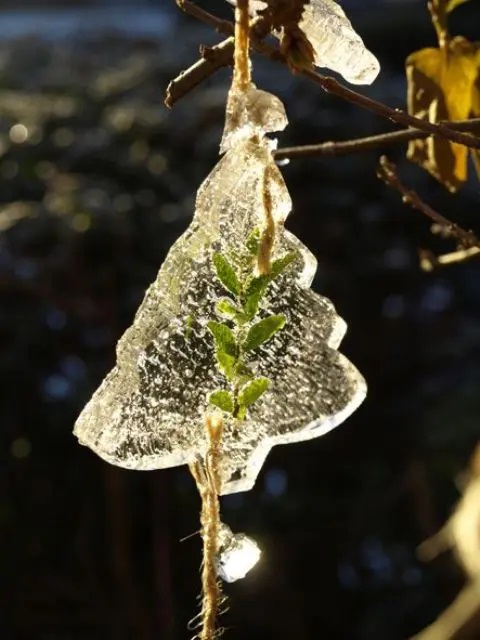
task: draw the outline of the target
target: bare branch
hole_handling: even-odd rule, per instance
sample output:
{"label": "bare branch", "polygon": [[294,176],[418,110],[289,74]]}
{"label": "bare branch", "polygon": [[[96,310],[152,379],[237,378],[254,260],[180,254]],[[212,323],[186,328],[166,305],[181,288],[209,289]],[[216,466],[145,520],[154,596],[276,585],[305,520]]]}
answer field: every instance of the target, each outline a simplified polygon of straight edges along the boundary
{"label": "bare branch", "polygon": [[201,47],[201,58],[193,65],[184,71],[169,83],[166,91],[165,104],[168,108],[172,108],[175,103],[204,81],[219,69],[223,67],[231,65],[233,61],[234,39],[231,37],[213,47]]}
{"label": "bare branch", "polygon": [[[234,23],[220,19],[187,0],[176,0],[178,7],[187,14],[212,27],[218,32],[229,37],[214,47],[210,48],[204,47],[201,51],[202,58],[171,81],[167,88],[165,101],[165,105],[170,108],[192,90],[222,67],[232,66],[234,53]],[[270,25],[268,21],[262,18],[257,18],[251,22],[251,32],[260,40],[270,33]]]}
{"label": "bare branch", "polygon": [[[391,132],[345,141],[332,141],[316,144],[281,148],[273,152],[276,160],[305,158],[312,157],[334,157],[365,152],[383,147],[429,137],[430,133],[417,129],[412,128],[404,130]],[[480,131],[480,118],[461,121],[447,121],[439,123],[455,131]]]}
{"label": "bare branch", "polygon": [[436,256],[430,251],[422,249],[419,253],[420,261],[420,267],[423,271],[430,272],[437,268],[465,262],[480,255],[480,247],[473,246],[473,247],[462,249],[438,256]]}
{"label": "bare branch", "polygon": [[405,187],[396,174],[396,169],[394,164],[390,162],[386,156],[382,156],[380,160],[380,164],[377,175],[383,182],[400,193],[404,202],[408,204],[425,215],[441,227],[448,231],[449,235],[455,237],[459,242],[462,248],[480,247],[480,241],[472,231],[465,230],[436,211],[423,201],[416,192]]}
{"label": "bare branch", "polygon": [[480,148],[480,138],[468,133],[453,130],[441,123],[436,124],[431,122],[414,117],[399,109],[394,109],[386,105],[361,94],[346,87],[333,78],[328,77],[311,70],[302,70],[301,74],[320,85],[325,90],[345,99],[345,100],[371,111],[394,122],[410,127],[414,127],[429,134],[436,134],[457,143],[473,148]]}
{"label": "bare branch", "polygon": [[[434,123],[414,117],[399,109],[394,109],[346,87],[332,77],[328,77],[309,69],[301,69],[296,72],[322,87],[326,91],[373,112],[394,122],[409,127],[413,127],[425,133],[427,138],[429,134],[436,134],[457,143],[473,148],[480,148],[480,138],[469,133],[454,130],[442,123]],[[279,49],[262,41],[269,31],[269,27],[261,20],[252,24],[251,33],[251,45],[253,49],[270,59],[287,66],[291,66]],[[203,22],[215,28],[218,32],[228,36],[234,35],[234,24],[220,19],[198,7],[188,0],[177,0],[182,10]],[[188,83],[188,71],[182,74],[182,81]],[[179,92],[180,98],[189,91]],[[176,100],[170,100],[169,103],[171,107]],[[211,75],[219,65],[206,76]]]}

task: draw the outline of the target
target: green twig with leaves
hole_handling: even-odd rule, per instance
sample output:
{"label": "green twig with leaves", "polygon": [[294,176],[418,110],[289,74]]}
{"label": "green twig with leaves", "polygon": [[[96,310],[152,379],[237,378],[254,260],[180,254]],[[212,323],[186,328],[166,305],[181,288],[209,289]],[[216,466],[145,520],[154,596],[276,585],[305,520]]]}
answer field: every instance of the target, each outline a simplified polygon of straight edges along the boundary
{"label": "green twig with leaves", "polygon": [[260,318],[260,304],[270,284],[284,272],[297,258],[297,253],[292,251],[271,262],[270,271],[264,274],[258,273],[257,265],[258,255],[261,245],[261,230],[257,228],[250,233],[244,250],[241,255],[214,253],[212,259],[214,270],[227,295],[216,302],[216,313],[224,322],[213,320],[208,323],[208,328],[214,338],[217,365],[228,381],[230,389],[217,389],[210,394],[208,399],[210,404],[239,420],[246,418],[248,408],[256,402],[269,388],[270,382],[266,377],[256,377],[250,365],[251,356],[262,345],[272,338],[285,325],[286,317],[281,314],[273,314]]}

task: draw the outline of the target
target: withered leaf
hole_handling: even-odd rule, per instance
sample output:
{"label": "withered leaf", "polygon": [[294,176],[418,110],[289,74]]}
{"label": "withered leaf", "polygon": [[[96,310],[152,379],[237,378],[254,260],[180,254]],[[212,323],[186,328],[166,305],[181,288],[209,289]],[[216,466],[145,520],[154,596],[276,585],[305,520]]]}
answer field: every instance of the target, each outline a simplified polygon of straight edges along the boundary
{"label": "withered leaf", "polygon": [[[406,59],[406,67],[408,90],[407,98],[409,114],[435,123],[441,120],[463,120],[468,118],[472,108],[472,91],[477,75],[477,63],[476,46],[460,36],[451,40],[445,49],[428,48],[415,52]],[[453,193],[465,182],[467,175],[468,150],[465,146],[457,144],[436,136],[431,136],[427,139],[412,141],[408,146],[407,157],[420,165],[446,186]]]}
{"label": "withered leaf", "polygon": [[[471,111],[472,117],[476,118],[480,118],[480,61],[479,59],[478,69],[478,73],[477,77],[476,82],[472,90],[472,98]],[[479,179],[480,181],[480,149],[472,149],[471,151],[474,164]],[[477,54],[477,57],[480,57],[480,50]]]}

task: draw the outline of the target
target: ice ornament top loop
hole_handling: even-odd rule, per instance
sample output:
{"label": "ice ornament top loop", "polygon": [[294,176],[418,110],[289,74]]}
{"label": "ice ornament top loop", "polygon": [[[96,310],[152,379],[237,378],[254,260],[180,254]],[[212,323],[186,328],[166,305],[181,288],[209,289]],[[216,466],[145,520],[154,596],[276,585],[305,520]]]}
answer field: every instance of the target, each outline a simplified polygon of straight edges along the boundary
{"label": "ice ornament top loop", "polygon": [[258,89],[252,82],[250,88],[244,92],[238,91],[234,84],[228,93],[225,124],[220,149],[221,154],[233,147],[241,141],[256,136],[263,137],[266,133],[270,133],[282,131],[287,127],[288,121],[284,106],[280,99],[268,92]]}

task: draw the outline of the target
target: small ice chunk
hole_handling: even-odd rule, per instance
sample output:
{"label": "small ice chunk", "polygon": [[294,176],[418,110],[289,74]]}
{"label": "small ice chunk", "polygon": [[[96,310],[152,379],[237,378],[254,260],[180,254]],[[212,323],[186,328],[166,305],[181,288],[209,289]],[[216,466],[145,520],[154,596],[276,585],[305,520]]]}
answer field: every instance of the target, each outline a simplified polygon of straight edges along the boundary
{"label": "small ice chunk", "polygon": [[233,534],[229,527],[222,523],[219,539],[219,548],[216,561],[217,571],[218,575],[224,580],[228,582],[233,582],[245,577],[250,570],[256,565],[261,555],[261,550],[255,541],[243,533]]}
{"label": "small ice chunk", "polygon": [[[371,84],[378,75],[380,68],[378,60],[365,46],[361,37],[357,34],[345,13],[339,4],[333,0],[311,0],[306,2],[302,18],[299,23],[299,27],[304,32],[314,49],[316,66],[330,69],[340,74],[349,82],[353,84]],[[266,3],[257,0],[253,0],[250,4],[252,13],[260,11],[266,7]],[[235,4],[235,0],[227,0],[231,4]],[[282,37],[280,32],[276,37]]]}
{"label": "small ice chunk", "polygon": [[223,153],[243,139],[247,139],[257,135],[262,137],[267,133],[283,131],[287,125],[288,121],[283,103],[277,97],[270,93],[256,88],[253,82],[247,92],[239,92],[233,84],[227,97],[226,117],[224,130],[219,152]]}
{"label": "small ice chunk", "polygon": [[340,74],[349,82],[353,84],[371,84],[378,75],[380,68],[378,60],[365,46],[361,38],[354,29],[342,8],[333,0],[311,0],[305,7],[303,15],[299,25],[315,49],[315,64],[320,67],[326,67]]}

